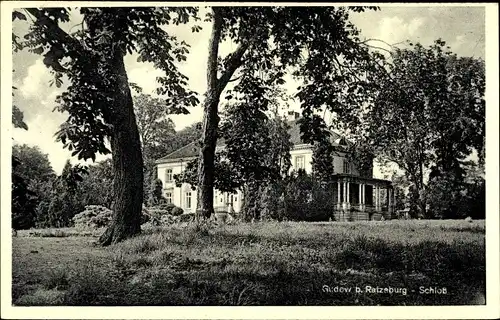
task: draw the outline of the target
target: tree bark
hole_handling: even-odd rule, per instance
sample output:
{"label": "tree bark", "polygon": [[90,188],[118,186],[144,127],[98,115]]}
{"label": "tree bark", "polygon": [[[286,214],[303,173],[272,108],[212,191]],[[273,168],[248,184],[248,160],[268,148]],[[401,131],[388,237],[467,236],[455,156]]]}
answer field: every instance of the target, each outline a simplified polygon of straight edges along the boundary
{"label": "tree bark", "polygon": [[110,121],[112,125],[111,142],[111,147],[114,173],[113,184],[114,201],[113,208],[113,219],[111,224],[98,241],[104,246],[116,243],[141,233],[140,224],[141,220],[143,197],[143,161],[139,133],[133,108],[133,103],[123,59],[122,51],[116,51],[112,63],[112,69],[116,78],[116,85],[115,98],[111,108]]}
{"label": "tree bark", "polygon": [[214,211],[213,206],[213,198],[214,192],[213,187],[215,174],[214,170],[215,150],[217,138],[217,131],[219,119],[218,114],[218,107],[219,101],[218,97],[215,97],[208,91],[204,106],[203,131],[200,152],[200,161],[198,163],[198,182],[197,203],[196,218],[198,221],[200,217],[209,218]]}
{"label": "tree bark", "polygon": [[249,48],[250,42],[246,41],[242,41],[238,47],[226,60],[225,69],[222,73],[220,78],[217,78],[218,64],[218,50],[222,32],[223,24],[223,18],[218,7],[212,7],[213,21],[211,37],[209,43],[209,52],[207,66],[207,90],[204,105],[204,112],[201,143],[198,166],[197,201],[196,219],[199,220],[200,217],[209,218],[214,211],[213,206],[213,196],[214,192],[213,187],[215,178],[214,167],[215,152],[219,119],[218,114],[218,107],[221,94],[237,68],[242,65],[242,58],[247,49]]}
{"label": "tree bark", "polygon": [[214,211],[213,206],[214,165],[216,141],[217,141],[217,131],[219,119],[218,116],[218,107],[220,95],[217,82],[218,53],[218,49],[222,31],[222,18],[216,9],[213,7],[213,20],[212,31],[209,46],[209,52],[207,68],[207,83],[208,87],[204,104],[204,114],[202,126],[202,136],[198,167],[198,182],[197,203],[196,218],[198,221],[200,217],[209,218]]}
{"label": "tree bark", "polygon": [[419,202],[420,209],[424,218],[428,218],[428,216],[426,208],[426,202],[425,189],[423,171],[423,164],[422,160],[420,160],[419,167],[419,180],[420,178],[419,184],[420,182],[419,189],[419,198],[420,204]]}

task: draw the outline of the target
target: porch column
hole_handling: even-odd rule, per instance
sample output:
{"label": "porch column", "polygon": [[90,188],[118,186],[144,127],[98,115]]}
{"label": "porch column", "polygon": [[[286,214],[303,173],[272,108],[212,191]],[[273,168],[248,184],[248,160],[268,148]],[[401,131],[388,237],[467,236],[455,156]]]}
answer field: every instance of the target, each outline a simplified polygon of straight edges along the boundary
{"label": "porch column", "polygon": [[358,199],[358,203],[360,211],[362,210],[362,183],[359,183]]}
{"label": "porch column", "polygon": [[350,208],[350,182],[347,182],[347,198],[346,196],[347,207]]}
{"label": "porch column", "polygon": [[382,194],[383,189],[384,188],[380,187],[378,189],[378,202],[379,210],[382,211]]}
{"label": "porch column", "polygon": [[342,183],[343,192],[342,193],[342,203],[345,203],[346,201],[346,183],[344,180]]}
{"label": "porch column", "polygon": [[393,199],[392,198],[393,206],[393,212],[395,212],[395,209],[397,204],[395,196],[395,193],[393,189],[392,195]]}
{"label": "porch column", "polygon": [[387,198],[388,212],[391,213],[391,201],[392,203],[391,199],[392,195],[391,189],[389,186],[387,189]]}
{"label": "porch column", "polygon": [[379,185],[377,188],[377,210],[380,211],[381,211],[381,188]]}
{"label": "porch column", "polygon": [[342,209],[345,210],[346,208],[347,203],[346,199],[347,193],[346,188],[347,184],[344,180],[342,183],[343,192],[342,199]]}
{"label": "porch column", "polygon": [[365,203],[365,185],[363,182],[361,185],[361,200],[360,200],[362,205],[366,204]]}
{"label": "porch column", "polygon": [[374,200],[375,204],[375,210],[378,211],[379,211],[379,187],[377,186],[375,186],[374,191],[375,191],[374,194],[375,202]]}
{"label": "porch column", "polygon": [[338,187],[337,198],[337,209],[340,210],[341,206],[341,201],[342,203],[341,196],[341,183],[339,180],[337,183]]}
{"label": "porch column", "polygon": [[362,198],[363,210],[365,210],[366,200],[366,195],[365,197],[366,189],[366,184],[363,183],[362,186]]}

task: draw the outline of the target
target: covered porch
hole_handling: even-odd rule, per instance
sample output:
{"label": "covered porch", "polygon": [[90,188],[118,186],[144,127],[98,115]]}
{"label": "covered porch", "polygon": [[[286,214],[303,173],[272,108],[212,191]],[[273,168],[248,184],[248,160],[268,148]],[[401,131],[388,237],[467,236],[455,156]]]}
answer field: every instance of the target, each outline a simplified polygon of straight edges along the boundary
{"label": "covered porch", "polygon": [[374,220],[392,219],[395,205],[394,192],[392,182],[387,180],[368,178],[346,174],[339,174],[334,177],[332,182],[336,197],[336,210],[335,217],[337,221]]}

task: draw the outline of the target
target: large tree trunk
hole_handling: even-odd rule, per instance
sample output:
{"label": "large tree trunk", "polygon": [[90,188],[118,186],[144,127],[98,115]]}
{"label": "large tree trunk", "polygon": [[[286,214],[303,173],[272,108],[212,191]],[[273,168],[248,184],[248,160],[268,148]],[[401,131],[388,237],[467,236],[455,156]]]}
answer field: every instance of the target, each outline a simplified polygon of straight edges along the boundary
{"label": "large tree trunk", "polygon": [[200,159],[198,166],[198,180],[197,203],[196,218],[198,221],[200,217],[209,218],[214,211],[213,206],[214,166],[216,140],[217,142],[217,131],[219,119],[218,116],[218,110],[219,98],[221,93],[218,86],[217,71],[218,50],[222,29],[222,18],[218,12],[214,7],[213,12],[213,20],[212,31],[209,46],[209,53],[207,67],[207,90],[204,105],[204,111],[201,146],[199,155]]}
{"label": "large tree trunk", "polygon": [[197,201],[196,219],[199,220],[200,216],[207,218],[213,213],[213,188],[215,177],[214,166],[215,150],[217,139],[217,132],[219,119],[218,114],[218,106],[221,94],[237,68],[241,66],[243,55],[249,47],[250,41],[241,41],[238,47],[228,58],[225,67],[219,79],[217,78],[218,66],[218,50],[222,32],[223,24],[223,18],[219,8],[212,7],[213,18],[212,31],[209,43],[209,52],[207,64],[207,90],[204,105],[204,113],[201,146],[199,155]]}
{"label": "large tree trunk", "polygon": [[420,161],[419,168],[419,180],[420,178],[419,185],[419,206],[421,211],[424,218],[428,218],[428,215],[426,205],[426,198],[425,191],[424,178],[423,167],[423,163],[424,162]]}
{"label": "large tree trunk", "polygon": [[140,226],[142,210],[143,196],[143,161],[139,133],[133,108],[133,104],[122,53],[117,51],[113,60],[113,70],[116,75],[116,85],[115,98],[110,119],[112,125],[111,146],[114,173],[113,186],[114,197],[113,212],[113,219],[111,224],[98,241],[103,245],[107,245],[119,242],[140,233]]}
{"label": "large tree trunk", "polygon": [[219,119],[218,114],[218,105],[219,101],[218,97],[212,97],[210,92],[208,92],[204,107],[203,131],[202,138],[202,144],[200,152],[200,160],[198,166],[198,181],[197,204],[196,218],[199,219],[200,217],[209,218],[213,212],[213,196],[214,192],[213,188],[215,176],[214,168],[215,152],[217,137],[217,131]]}

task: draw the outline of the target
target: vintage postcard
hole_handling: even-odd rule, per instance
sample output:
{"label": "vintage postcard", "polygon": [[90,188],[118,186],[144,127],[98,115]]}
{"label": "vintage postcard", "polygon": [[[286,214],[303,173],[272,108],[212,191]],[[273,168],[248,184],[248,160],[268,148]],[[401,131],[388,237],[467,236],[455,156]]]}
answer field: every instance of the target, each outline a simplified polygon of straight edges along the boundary
{"label": "vintage postcard", "polygon": [[329,3],[101,2],[5,1],[1,3],[2,41],[1,173],[2,207],[2,319],[418,319],[486,319],[499,317],[498,96],[498,4],[477,3]]}

